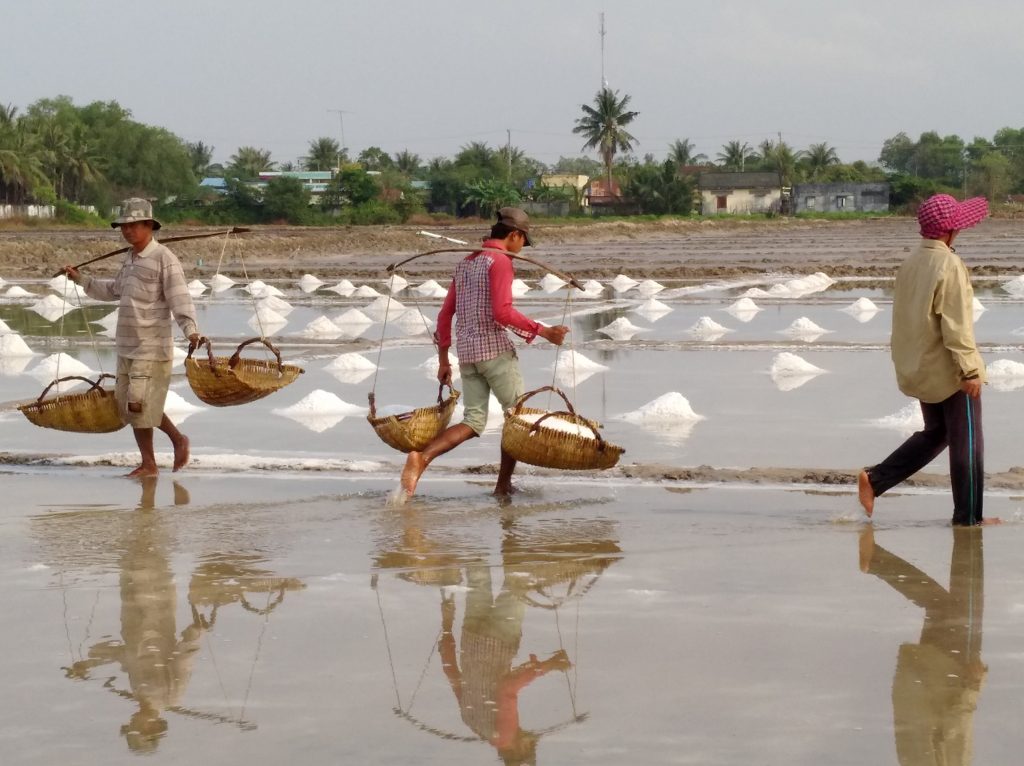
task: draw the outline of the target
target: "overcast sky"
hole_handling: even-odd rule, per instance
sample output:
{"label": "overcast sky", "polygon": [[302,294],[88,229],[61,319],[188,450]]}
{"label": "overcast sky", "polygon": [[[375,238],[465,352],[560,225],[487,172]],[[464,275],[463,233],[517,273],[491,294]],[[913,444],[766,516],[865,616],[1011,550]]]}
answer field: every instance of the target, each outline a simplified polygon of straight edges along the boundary
{"label": "overcast sky", "polygon": [[823,140],[836,147],[843,161],[876,160],[883,141],[902,130],[915,138],[924,130],[990,138],[1000,126],[1024,127],[1020,80],[1024,55],[1024,4],[1010,0],[856,0],[775,0],[699,2],[684,0],[505,0],[182,0],[126,3],[103,0],[0,0],[3,57],[0,69],[0,102],[24,108],[39,98],[68,95],[78,104],[115,99],[140,122],[165,127],[187,140],[215,146],[215,160],[224,162],[241,145],[271,150],[274,161],[296,161],[317,136],[342,137],[353,156],[371,144],[391,153],[407,149],[425,158],[452,154],[471,140],[502,146],[510,129],[513,144],[544,163],[582,154],[580,138],[570,133],[576,119],[601,85],[600,13],[605,12],[605,77],[612,88],[631,96],[638,153],[662,157],[673,139],[688,138],[713,159],[727,140],[758,142],[781,137],[797,149]]}

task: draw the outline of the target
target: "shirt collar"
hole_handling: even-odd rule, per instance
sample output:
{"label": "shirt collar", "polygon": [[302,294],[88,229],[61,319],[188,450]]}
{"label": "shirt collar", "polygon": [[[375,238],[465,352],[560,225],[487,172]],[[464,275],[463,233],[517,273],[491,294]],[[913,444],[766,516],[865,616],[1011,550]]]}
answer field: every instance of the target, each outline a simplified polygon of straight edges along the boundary
{"label": "shirt collar", "polygon": [[152,237],[150,241],[147,245],[138,255],[135,255],[133,251],[130,255],[134,258],[143,258],[152,255],[159,243],[154,239]]}

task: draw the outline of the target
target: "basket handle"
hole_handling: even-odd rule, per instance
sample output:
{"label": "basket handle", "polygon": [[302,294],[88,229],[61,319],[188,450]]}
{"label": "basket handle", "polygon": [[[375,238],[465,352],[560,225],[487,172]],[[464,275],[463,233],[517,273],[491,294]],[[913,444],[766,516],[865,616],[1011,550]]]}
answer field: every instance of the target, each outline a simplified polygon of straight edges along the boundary
{"label": "basket handle", "polygon": [[186,359],[193,357],[193,353],[205,344],[207,352],[210,372],[216,377],[220,377],[212,349],[212,345],[209,338],[205,336],[201,336],[196,344],[190,341]]}
{"label": "basket handle", "polygon": [[526,393],[519,397],[512,406],[515,415],[519,415],[523,405],[530,398],[539,393],[546,391],[551,391],[560,396],[567,406],[568,413],[574,417],[578,417],[572,404],[561,390],[553,386],[548,385]]}
{"label": "basket handle", "polygon": [[376,419],[375,395],[376,394],[372,391],[368,393],[369,415],[370,420]]}
{"label": "basket handle", "polygon": [[265,338],[256,337],[242,342],[228,361],[228,367],[233,370],[240,361],[240,354],[243,348],[248,345],[257,342],[261,343],[275,355],[277,361],[278,373],[283,373],[283,365],[279,349],[273,345],[270,341]]}
{"label": "basket handle", "polygon": [[443,394],[443,390],[446,384],[447,386],[449,391],[449,397],[453,394],[454,390],[450,382],[448,384],[443,383],[439,385],[437,399],[437,404],[441,405],[444,401]]}
{"label": "basket handle", "polygon": [[605,446],[605,442],[598,431],[590,421],[577,415],[573,412],[561,411],[555,411],[546,413],[537,419],[532,425],[529,430],[531,434],[537,431],[543,421],[551,417],[562,416],[570,416],[576,425],[583,425],[591,430],[598,444],[598,449],[603,451]]}
{"label": "basket handle", "polygon": [[102,380],[106,378],[116,379],[114,375],[105,373],[98,376],[95,381],[82,376],[68,376],[53,380],[43,391],[37,399],[37,403],[41,403],[44,399],[46,395],[52,387],[60,383],[72,380],[79,380],[90,384],[89,392],[101,387]]}

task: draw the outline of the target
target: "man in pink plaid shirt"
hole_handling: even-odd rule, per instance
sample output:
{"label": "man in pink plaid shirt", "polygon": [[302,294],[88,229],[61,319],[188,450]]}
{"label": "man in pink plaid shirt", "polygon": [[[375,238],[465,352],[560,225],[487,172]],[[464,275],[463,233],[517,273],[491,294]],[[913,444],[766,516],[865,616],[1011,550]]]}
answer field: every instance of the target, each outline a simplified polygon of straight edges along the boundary
{"label": "man in pink plaid shirt", "polygon": [[[439,357],[438,381],[445,385],[451,384],[452,370],[449,358],[452,318],[457,318],[456,345],[463,384],[464,419],[462,423],[450,427],[435,439],[421,452],[410,452],[401,476],[401,487],[409,497],[414,493],[419,479],[431,461],[467,440],[480,435],[486,426],[489,399],[492,391],[504,410],[510,407],[523,393],[523,383],[514,346],[508,335],[507,329],[531,343],[538,336],[560,346],[569,328],[563,325],[548,327],[526,317],[513,307],[511,289],[514,273],[511,258],[502,252],[517,253],[525,246],[531,246],[528,215],[520,209],[507,206],[498,211],[498,219],[481,249],[469,255],[459,263],[438,317],[436,335]],[[517,462],[503,450],[495,494],[503,497],[513,491],[511,479]]]}

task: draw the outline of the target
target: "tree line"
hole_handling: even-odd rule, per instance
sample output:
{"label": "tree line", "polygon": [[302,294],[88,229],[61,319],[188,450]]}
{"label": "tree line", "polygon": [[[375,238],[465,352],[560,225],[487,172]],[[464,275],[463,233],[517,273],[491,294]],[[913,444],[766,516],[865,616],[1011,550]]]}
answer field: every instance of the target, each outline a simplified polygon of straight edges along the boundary
{"label": "tree line", "polygon": [[[406,150],[390,153],[372,145],[353,157],[331,137],[314,137],[300,161],[277,162],[267,150],[252,146],[239,146],[225,165],[213,162],[214,146],[184,141],[166,129],[137,122],[117,101],[75,105],[68,96],[42,99],[24,109],[0,103],[0,204],[55,204],[60,218],[84,221],[81,206],[93,206],[104,213],[126,196],[147,196],[167,220],[194,220],[202,222],[398,223],[421,211],[458,216],[490,216],[497,207],[525,202],[567,202],[570,208],[580,210],[580,191],[572,186],[548,187],[536,182],[544,174],[584,175],[600,180],[628,201],[630,211],[648,214],[688,214],[692,208],[697,175],[703,170],[778,172],[783,187],[803,182],[889,181],[893,206],[908,205],[940,190],[963,196],[981,193],[995,201],[1024,192],[1024,129],[1002,128],[990,139],[976,137],[969,143],[957,136],[926,132],[915,141],[902,132],[885,141],[876,163],[843,163],[835,148],[822,141],[798,150],[778,137],[757,144],[729,140],[712,159],[698,152],[687,137],[670,143],[663,159],[638,154],[639,142],[631,132],[641,114],[631,108],[631,96],[604,87],[584,106],[571,131],[582,139],[581,152],[593,150],[599,159],[586,156],[563,157],[548,166],[510,144],[493,148],[483,141],[464,144],[454,156],[425,159]],[[258,186],[252,183],[262,172],[300,170],[332,171],[325,191],[314,199],[298,179],[281,174]],[[222,190],[199,185],[207,177],[224,178]]]}

